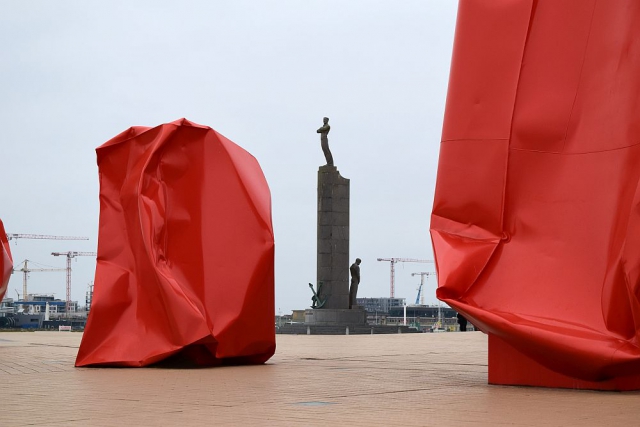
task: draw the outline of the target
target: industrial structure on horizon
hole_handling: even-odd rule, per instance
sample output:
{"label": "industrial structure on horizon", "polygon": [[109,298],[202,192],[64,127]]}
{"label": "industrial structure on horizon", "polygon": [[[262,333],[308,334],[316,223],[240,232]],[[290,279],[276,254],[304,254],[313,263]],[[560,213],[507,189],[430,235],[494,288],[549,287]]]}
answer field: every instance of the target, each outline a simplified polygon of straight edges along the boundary
{"label": "industrial structure on horizon", "polygon": [[[92,294],[93,286],[89,286],[86,299],[87,308],[80,309],[77,301],[71,301],[71,259],[80,256],[96,256],[96,252],[86,252],[68,251],[66,252],[52,252],[52,256],[63,256],[67,257],[66,268],[55,268],[26,259],[17,264],[13,271],[22,273],[22,295],[16,288],[17,299],[10,298],[7,293],[0,303],[0,328],[45,329],[57,329],[61,326],[66,328],[71,327],[83,330],[85,324]],[[53,294],[46,294],[30,293],[28,286],[29,274],[36,272],[62,272],[66,272],[66,300],[56,299]],[[22,239],[51,240],[89,240],[89,237],[12,233],[6,233],[7,241]]]}
{"label": "industrial structure on horizon", "polygon": [[[87,311],[79,307],[77,301],[72,301],[70,305],[65,301],[56,298],[50,294],[29,294],[26,299],[16,299],[5,297],[0,303],[0,329],[7,328],[34,329],[59,329],[59,326],[70,326],[75,329],[83,329],[86,323]],[[67,307],[71,307],[71,311],[67,311]]]}

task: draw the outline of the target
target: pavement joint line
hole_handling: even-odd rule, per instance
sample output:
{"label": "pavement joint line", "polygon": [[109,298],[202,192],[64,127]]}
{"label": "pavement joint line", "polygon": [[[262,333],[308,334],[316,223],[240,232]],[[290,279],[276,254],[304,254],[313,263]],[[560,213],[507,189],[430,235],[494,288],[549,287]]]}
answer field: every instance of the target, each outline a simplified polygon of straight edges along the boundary
{"label": "pavement joint line", "polygon": [[[299,358],[294,360],[327,361],[363,362],[385,364],[389,362],[386,360],[377,360],[365,358],[358,358],[360,359],[352,358],[340,358],[342,359],[334,358]],[[433,364],[448,364],[446,365],[455,364],[465,364],[482,365],[486,366],[488,363],[471,363],[453,362],[449,363],[445,362],[436,362],[427,360],[425,359],[431,356],[425,354],[418,358],[418,362]]]}
{"label": "pavement joint line", "polygon": [[314,401],[304,401],[300,402],[296,402],[292,403],[295,405],[306,406],[317,406],[334,405],[338,403],[334,402]]}
{"label": "pavement joint line", "polygon": [[382,357],[400,357],[404,358],[409,356],[413,356],[420,357],[427,355],[439,355],[442,353],[431,351],[427,351],[422,353],[392,354],[377,354],[373,356],[365,357],[364,358],[360,355],[356,356],[327,357],[301,357],[298,359],[321,360],[347,360],[351,359],[360,360],[378,359]]}
{"label": "pavement joint line", "polygon": [[[409,371],[415,371],[424,372],[437,371],[436,369],[422,368],[407,368],[387,367],[371,366],[366,367],[372,370],[386,370]],[[335,365],[315,364],[314,367],[328,368],[339,369],[348,369],[352,370],[356,368],[352,367],[346,367],[335,368]],[[487,365],[464,364],[458,365],[453,365],[453,364],[449,366],[469,366],[486,367]],[[456,369],[447,369],[446,372],[456,371]],[[466,372],[475,372],[473,371],[463,371]]]}
{"label": "pavement joint line", "polygon": [[[188,406],[218,408],[232,408],[244,405],[253,401],[247,401],[245,402],[239,402],[238,404],[232,405],[216,404],[205,402],[179,402],[178,404],[182,406]],[[138,399],[116,398],[104,397],[100,400],[105,401],[111,401],[118,402],[116,401],[137,402],[149,402],[149,399],[142,400]],[[156,400],[157,403],[162,403],[162,400]],[[170,411],[165,413],[176,412],[174,411]],[[184,412],[181,410],[177,412]],[[267,402],[260,402],[263,403],[269,403]],[[124,414],[121,416],[125,416]]]}
{"label": "pavement joint line", "polygon": [[37,343],[28,343],[28,345],[33,346],[41,346],[59,348],[68,348],[79,349],[79,347],[77,346],[61,345],[57,344]]}
{"label": "pavement joint line", "polygon": [[344,398],[364,396],[381,395],[396,394],[413,392],[428,391],[433,390],[433,386],[428,388],[423,388],[407,389],[387,391],[376,392],[362,393],[357,393],[345,395],[333,395],[332,398]]}

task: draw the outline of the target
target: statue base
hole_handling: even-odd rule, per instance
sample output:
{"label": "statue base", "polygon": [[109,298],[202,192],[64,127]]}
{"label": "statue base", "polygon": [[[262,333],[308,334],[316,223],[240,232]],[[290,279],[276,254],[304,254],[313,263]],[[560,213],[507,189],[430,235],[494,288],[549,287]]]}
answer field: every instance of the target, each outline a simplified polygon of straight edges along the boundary
{"label": "statue base", "polygon": [[305,325],[324,325],[328,326],[337,325],[367,325],[367,311],[360,307],[361,308],[343,309],[309,309],[305,310]]}
{"label": "statue base", "polygon": [[323,284],[319,297],[325,301],[322,310],[337,310],[349,308],[349,222],[350,196],[350,180],[342,177],[336,167],[327,165],[319,167],[318,174],[317,203],[317,272],[316,284]]}

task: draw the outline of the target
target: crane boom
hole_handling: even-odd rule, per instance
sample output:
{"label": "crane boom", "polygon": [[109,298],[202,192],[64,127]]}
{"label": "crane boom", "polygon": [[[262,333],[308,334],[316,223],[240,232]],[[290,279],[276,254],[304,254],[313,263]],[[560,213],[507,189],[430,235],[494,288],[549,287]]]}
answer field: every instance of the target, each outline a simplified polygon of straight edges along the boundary
{"label": "crane boom", "polygon": [[16,240],[20,238],[25,239],[39,239],[60,240],[89,240],[89,237],[67,236],[44,235],[32,234],[8,233],[6,233],[7,239],[10,240]]}
{"label": "crane boom", "polygon": [[65,310],[68,316],[72,308],[71,307],[71,259],[80,256],[97,256],[97,252],[87,252],[71,251],[66,252],[52,252],[51,254],[54,256],[66,256],[67,260],[66,275],[66,308]]}
{"label": "crane boom", "polygon": [[409,258],[377,258],[377,261],[385,261],[390,262],[390,297],[394,299],[395,291],[395,263],[400,262],[428,263],[434,263],[434,260],[425,260]]}
{"label": "crane boom", "polygon": [[57,256],[65,256],[68,258],[73,258],[77,256],[97,256],[97,252],[86,252],[70,251],[68,252],[52,252],[52,255]]}

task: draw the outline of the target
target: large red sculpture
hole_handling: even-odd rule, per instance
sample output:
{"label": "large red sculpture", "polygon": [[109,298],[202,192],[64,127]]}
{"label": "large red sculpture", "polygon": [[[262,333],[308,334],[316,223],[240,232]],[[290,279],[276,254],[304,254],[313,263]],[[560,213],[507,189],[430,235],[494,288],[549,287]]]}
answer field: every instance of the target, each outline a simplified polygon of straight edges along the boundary
{"label": "large red sculpture", "polygon": [[247,152],[212,129],[183,119],[153,128],[132,127],[96,149],[100,179],[100,216],[98,253],[93,299],[88,320],[75,365],[145,366],[166,359],[205,365],[263,363],[275,352],[274,299],[274,241],[271,218],[270,192],[258,162]]}
{"label": "large red sculpture", "polygon": [[3,299],[6,292],[9,280],[13,270],[13,265],[10,247],[4,227],[2,220],[0,220],[0,247],[1,251],[0,256],[0,301]]}
{"label": "large red sculpture", "polygon": [[608,1],[584,0],[464,0],[460,2],[431,226],[431,233],[439,277],[438,297],[458,310],[489,335],[489,379],[490,383],[621,390],[640,389],[640,24],[640,2],[633,0]]}

